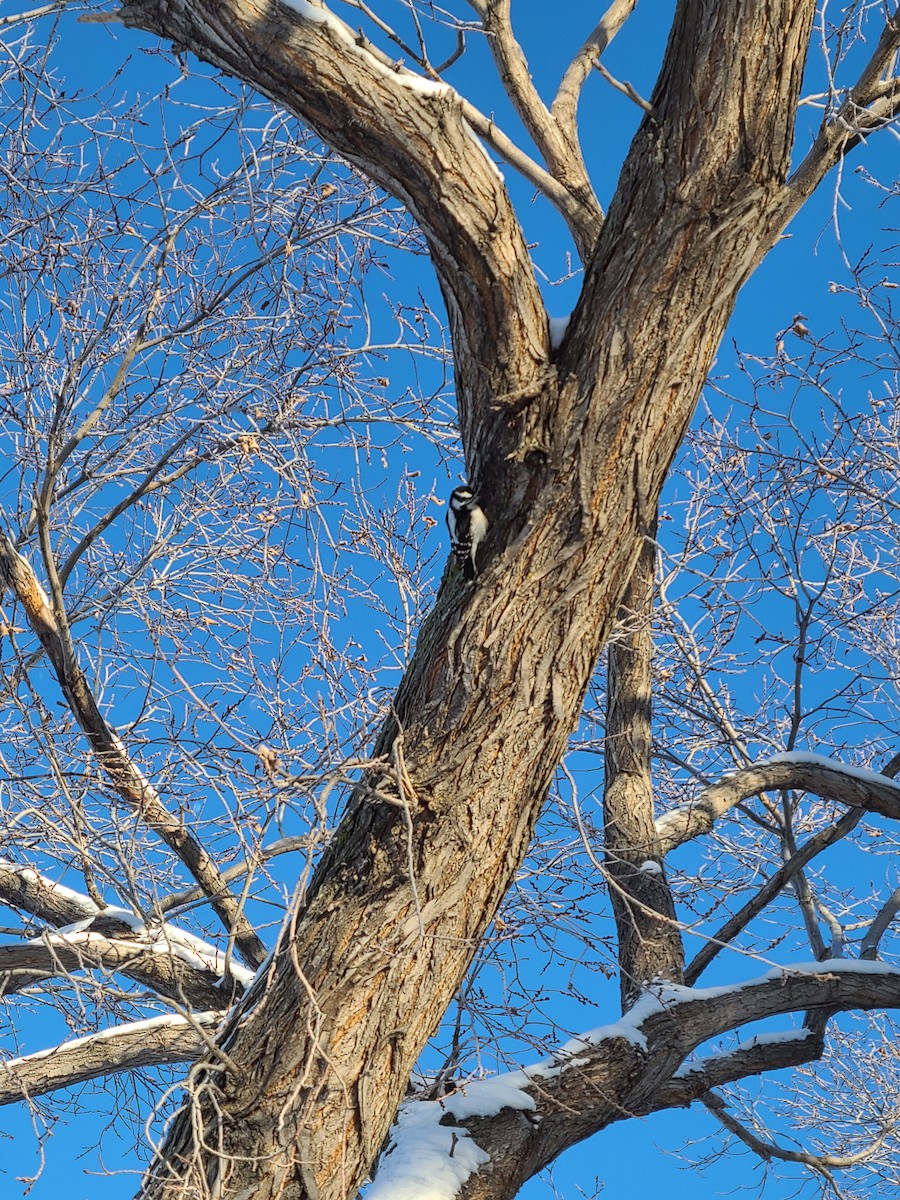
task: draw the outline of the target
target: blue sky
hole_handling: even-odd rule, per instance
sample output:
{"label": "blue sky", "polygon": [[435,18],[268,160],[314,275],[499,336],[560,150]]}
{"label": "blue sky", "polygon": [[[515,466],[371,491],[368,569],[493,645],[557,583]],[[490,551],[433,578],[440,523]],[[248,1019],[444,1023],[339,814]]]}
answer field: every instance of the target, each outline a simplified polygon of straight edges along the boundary
{"label": "blue sky", "polygon": [[[847,308],[830,288],[831,281],[848,279],[835,236],[835,219],[839,222],[849,260],[865,252],[878,224],[874,190],[853,171],[862,162],[874,174],[889,174],[897,140],[885,132],[855,156],[845,170],[839,202],[830,183],[825,183],[743,291],[716,367],[716,375],[736,375],[730,339],[734,338],[745,353],[767,356],[773,352],[776,335],[802,311],[815,338],[836,326]],[[552,1171],[553,1186],[544,1180],[532,1181],[523,1194],[533,1200],[558,1194],[568,1199],[594,1195],[594,1177],[602,1181],[602,1195],[618,1200],[653,1189],[677,1200],[729,1193],[738,1182],[751,1185],[761,1179],[759,1166],[745,1154],[711,1165],[701,1179],[673,1154],[683,1143],[716,1131],[716,1124],[700,1110],[688,1114],[672,1113],[620,1124],[570,1153]],[[43,1200],[64,1193],[73,1200],[98,1200],[132,1194],[132,1182],[118,1175],[106,1179],[101,1172],[134,1169],[130,1151],[131,1123],[103,1131],[102,1158],[91,1152],[76,1160],[92,1130],[98,1139],[108,1122],[77,1114],[77,1100],[71,1113],[63,1112],[43,1150],[47,1160],[30,1196]],[[122,94],[144,89],[154,92],[179,74],[172,61],[144,51],[154,44],[140,34],[103,26],[78,26],[65,17],[66,36],[56,62],[75,90],[110,77],[121,59],[129,63],[114,85]],[[621,161],[640,114],[634,106],[597,77],[590,79],[583,104],[583,141],[598,193],[605,204],[614,186]],[[550,90],[597,16],[594,5],[585,2],[568,4],[564,16],[548,21],[546,7],[521,3],[513,13],[538,86]],[[571,246],[562,222],[532,190],[505,169],[534,253],[551,316],[570,311],[579,285],[577,276],[556,286],[551,282],[566,276]],[[613,74],[629,80],[642,94],[649,95],[674,5],[645,0],[604,60]],[[518,137],[517,123],[493,78],[485,51],[473,38],[468,53],[448,77],[485,111],[495,111],[507,131]],[[437,304],[435,283],[420,259],[391,253],[388,272],[378,285],[401,300],[422,290]],[[0,1128],[17,1140],[2,1158],[19,1176],[38,1166],[25,1149],[34,1135],[29,1114],[6,1109],[0,1117]],[[584,1015],[583,1029],[609,1018],[603,1005],[615,1006],[614,991],[607,985],[604,1000]],[[455,465],[447,455],[441,464],[427,463],[442,490]],[[435,572],[439,572],[443,551],[443,531],[440,522],[433,533]],[[404,455],[389,455],[385,488]],[[726,406],[714,393],[708,394],[709,407]],[[185,101],[192,83],[180,84],[179,100]],[[229,146],[221,145],[222,164],[227,166]],[[48,1045],[56,1023],[47,1020]]]}

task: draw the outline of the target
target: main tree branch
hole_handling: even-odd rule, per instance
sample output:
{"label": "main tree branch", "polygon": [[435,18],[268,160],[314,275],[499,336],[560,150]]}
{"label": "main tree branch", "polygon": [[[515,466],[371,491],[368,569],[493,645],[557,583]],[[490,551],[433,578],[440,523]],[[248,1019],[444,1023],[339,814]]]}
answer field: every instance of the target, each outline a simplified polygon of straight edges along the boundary
{"label": "main tree branch", "polygon": [[681,983],[685,955],[675,917],[675,908],[657,841],[653,815],[654,802],[651,769],[652,612],[656,561],[655,522],[653,522],[623,601],[620,629],[609,646],[606,735],[604,745],[604,837],[606,864],[610,879],[610,896],[617,926],[622,1006],[627,1009],[648,980],[659,978]]}
{"label": "main tree branch", "polygon": [[424,1133],[431,1123],[445,1128],[451,1155],[474,1166],[457,1195],[463,1200],[512,1200],[524,1183],[569,1147],[620,1120],[703,1099],[712,1087],[816,1060],[824,1050],[822,1038],[809,1031],[787,1032],[783,1041],[749,1042],[735,1050],[685,1062],[702,1043],[754,1021],[800,1011],[900,1008],[900,973],[889,968],[841,960],[779,970],[727,989],[650,988],[620,1023],[591,1031],[567,1043],[553,1058],[507,1075],[470,1084],[439,1101],[414,1101],[404,1106],[372,1192],[372,1200],[392,1195],[391,1184],[404,1178],[405,1161],[438,1175],[439,1163],[426,1157],[437,1139]]}
{"label": "main tree branch", "polygon": [[480,462],[479,443],[490,438],[495,418],[489,406],[493,396],[527,391],[546,368],[548,351],[546,318],[525,241],[500,174],[466,121],[462,102],[451,86],[418,76],[386,58],[323,6],[300,0],[290,5],[268,0],[127,0],[119,11],[125,24],[143,28],[190,48],[195,54],[249,83],[308,122],[327,143],[407,206],[426,236],[447,305],[454,342],[460,422],[470,467]]}
{"label": "main tree branch", "polygon": [[544,312],[505,188],[462,123],[457,100],[443,85],[411,81],[371,57],[319,10],[289,11],[257,0],[127,0],[125,19],[175,38],[252,82],[311,121],[320,133],[409,204],[428,236],[453,323],[462,438],[492,524],[478,582],[467,590],[449,570],[374,752],[383,765],[358,787],[340,830],[316,870],[305,907],[285,929],[269,979],[252,987],[221,1035],[230,1069],[213,1060],[192,1074],[194,1087],[155,1164],[144,1194],[169,1199],[189,1190],[255,1189],[254,1196],[335,1199],[354,1193],[379,1148],[418,1055],[441,1018],[522,859],[654,514],[660,489],[691,415],[740,286],[775,239],[814,4],[809,0],[684,0],[652,105],[632,148],[558,359],[551,361]]}

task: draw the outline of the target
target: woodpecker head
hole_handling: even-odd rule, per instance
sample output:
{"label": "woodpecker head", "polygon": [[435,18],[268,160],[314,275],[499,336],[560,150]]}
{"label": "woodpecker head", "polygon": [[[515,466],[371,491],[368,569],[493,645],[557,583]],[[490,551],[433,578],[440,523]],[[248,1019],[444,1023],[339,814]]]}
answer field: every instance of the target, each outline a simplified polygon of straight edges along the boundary
{"label": "woodpecker head", "polygon": [[474,493],[468,485],[462,485],[453,489],[450,499],[450,504],[458,509],[468,507],[474,499]]}

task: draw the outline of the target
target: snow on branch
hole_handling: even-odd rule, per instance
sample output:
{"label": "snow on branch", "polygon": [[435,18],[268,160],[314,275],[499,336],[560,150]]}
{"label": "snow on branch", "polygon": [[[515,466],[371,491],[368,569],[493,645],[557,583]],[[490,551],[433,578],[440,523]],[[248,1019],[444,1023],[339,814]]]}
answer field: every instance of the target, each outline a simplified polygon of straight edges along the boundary
{"label": "snow on branch", "polygon": [[488,1163],[493,1178],[515,1179],[518,1163],[527,1179],[535,1162],[547,1163],[568,1146],[621,1119],[691,1102],[718,1085],[815,1060],[822,1053],[823,1036],[807,1029],[757,1035],[740,1043],[735,1050],[686,1061],[701,1044],[754,1021],[798,1011],[900,1008],[900,970],[885,964],[839,959],[776,968],[755,979],[728,986],[699,989],[667,984],[650,986],[620,1022],[591,1030],[564,1044],[551,1058],[491,1079],[467,1083],[439,1100],[414,1100],[402,1105],[367,1200],[461,1200],[481,1194],[474,1182]]}
{"label": "snow on branch", "polygon": [[255,973],[231,959],[214,945],[168,922],[149,923],[124,908],[109,906],[102,910],[88,897],[47,878],[32,869],[3,861],[0,865],[0,900],[57,926],[26,942],[0,946],[0,993],[11,994],[40,980],[74,971],[96,968],[121,972],[161,995],[206,1008],[227,1008],[233,998],[234,982],[246,988]]}
{"label": "snow on branch", "polygon": [[102,911],[94,901],[82,893],[73,890],[43,875],[31,868],[7,861],[0,860],[0,902],[27,913],[57,927],[68,925],[96,916]]}
{"label": "snow on branch", "polygon": [[0,1105],[18,1102],[102,1076],[153,1066],[193,1061],[208,1042],[203,1031],[213,1031],[221,1019],[221,1012],[206,1012],[191,1016],[165,1015],[110,1028],[33,1054],[0,1062]]}
{"label": "snow on branch", "polygon": [[779,755],[736,771],[706,788],[694,801],[665,813],[655,823],[663,855],[686,842],[708,833],[718,819],[741,801],[770,790],[790,789],[807,791],[820,797],[879,814],[900,821],[900,783],[876,772],[858,768],[816,754],[793,753]]}

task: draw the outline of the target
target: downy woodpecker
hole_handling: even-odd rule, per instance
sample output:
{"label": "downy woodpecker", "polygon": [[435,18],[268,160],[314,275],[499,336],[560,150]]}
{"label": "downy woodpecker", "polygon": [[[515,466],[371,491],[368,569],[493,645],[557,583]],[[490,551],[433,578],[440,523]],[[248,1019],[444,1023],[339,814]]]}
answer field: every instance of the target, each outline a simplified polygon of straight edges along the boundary
{"label": "downy woodpecker", "polygon": [[451,494],[447,514],[447,520],[453,553],[462,567],[465,579],[469,581],[473,581],[477,573],[476,557],[478,546],[485,538],[488,527],[488,521],[473,492],[468,486],[460,486],[455,488]]}

